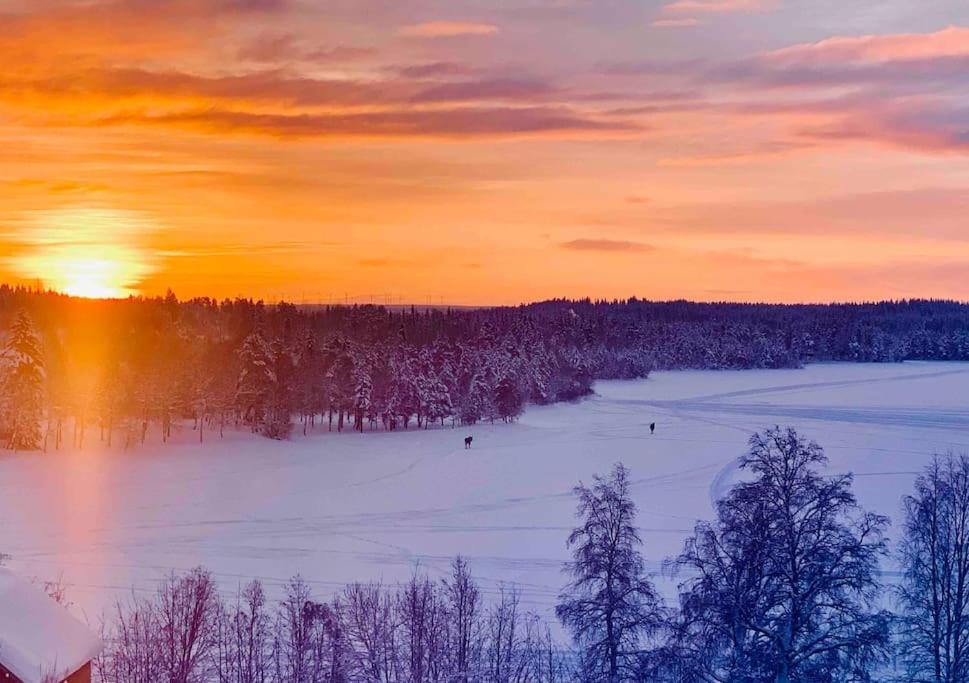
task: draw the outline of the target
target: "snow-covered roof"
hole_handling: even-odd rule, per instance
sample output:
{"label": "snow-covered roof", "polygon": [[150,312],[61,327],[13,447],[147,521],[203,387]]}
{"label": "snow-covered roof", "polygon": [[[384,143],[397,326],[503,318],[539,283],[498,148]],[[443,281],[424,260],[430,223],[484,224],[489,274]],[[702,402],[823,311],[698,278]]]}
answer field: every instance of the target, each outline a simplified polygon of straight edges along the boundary
{"label": "snow-covered roof", "polygon": [[40,683],[47,676],[64,678],[81,668],[101,651],[102,643],[87,627],[73,617],[66,609],[49,598],[40,588],[17,576],[7,569],[0,568],[0,665],[25,683]]}

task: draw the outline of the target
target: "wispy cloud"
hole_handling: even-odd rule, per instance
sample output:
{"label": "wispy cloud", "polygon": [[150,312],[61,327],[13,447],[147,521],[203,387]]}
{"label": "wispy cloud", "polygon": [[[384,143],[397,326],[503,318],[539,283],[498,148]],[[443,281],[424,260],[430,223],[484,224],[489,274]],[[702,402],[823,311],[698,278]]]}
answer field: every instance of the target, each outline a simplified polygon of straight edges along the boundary
{"label": "wispy cloud", "polygon": [[484,138],[561,133],[608,133],[633,132],[636,128],[628,123],[598,120],[564,107],[463,107],[443,110],[404,110],[349,114],[264,114],[213,108],[205,110],[157,114],[149,112],[119,114],[95,121],[91,125],[105,126],[128,125],[147,125],[191,129],[208,132],[261,134],[284,138]]}
{"label": "wispy cloud", "polygon": [[158,252],[159,256],[170,258],[206,258],[245,255],[255,253],[262,255],[284,255],[303,254],[323,248],[341,246],[341,242],[325,241],[285,241],[268,243],[260,242],[247,242],[227,243],[215,245],[195,245],[191,244],[173,245]]}
{"label": "wispy cloud", "polygon": [[837,36],[813,43],[803,43],[734,60],[665,62],[654,60],[605,64],[599,66],[601,73],[624,78],[661,77],[682,79],[695,84],[695,99],[622,107],[611,111],[629,117],[695,112],[721,116],[721,124],[755,120],[775,131],[773,138],[748,141],[748,148],[709,149],[678,159],[667,159],[664,163],[686,164],[737,163],[798,152],[863,143],[875,143],[905,150],[936,154],[969,154],[969,99],[965,95],[969,80],[969,28],[951,27],[931,33]]}
{"label": "wispy cloud", "polygon": [[402,76],[410,78],[422,79],[461,76],[476,74],[479,70],[467,64],[455,62],[442,61],[411,65],[399,68],[398,73]]}
{"label": "wispy cloud", "polygon": [[796,63],[835,64],[845,61],[876,63],[921,60],[945,57],[969,56],[969,28],[952,26],[935,32],[918,34],[919,33],[852,36],[836,36],[812,43],[800,44],[770,52],[766,56],[767,60],[779,63],[790,62]]}
{"label": "wispy cloud", "polygon": [[676,0],[663,7],[662,12],[672,14],[713,14],[762,12],[776,10],[780,5],[779,0]]}
{"label": "wispy cloud", "polygon": [[651,22],[651,25],[655,27],[669,28],[693,27],[702,24],[696,17],[688,17],[686,18],[675,18],[657,19]]}
{"label": "wispy cloud", "polygon": [[377,50],[370,47],[350,46],[346,45],[312,46],[308,44],[293,33],[267,33],[259,36],[241,46],[238,51],[238,57],[245,61],[261,64],[274,64],[298,61],[331,64],[341,64],[368,59],[377,55]]}
{"label": "wispy cloud", "polygon": [[619,240],[595,238],[580,238],[562,243],[560,246],[565,249],[579,251],[605,252],[614,253],[642,253],[655,251],[656,248],[652,245],[640,242],[623,240]]}
{"label": "wispy cloud", "polygon": [[426,38],[430,39],[441,38],[449,38],[463,36],[490,36],[498,33],[498,28],[495,24],[460,21],[435,21],[401,27],[397,32],[403,36],[413,38]]}
{"label": "wispy cloud", "polygon": [[674,0],[661,7],[658,17],[651,22],[652,27],[663,28],[681,28],[698,26],[704,23],[698,17],[729,14],[747,14],[772,12],[781,6],[780,0]]}
{"label": "wispy cloud", "polygon": [[423,90],[412,99],[417,102],[450,102],[484,100],[529,100],[553,94],[556,90],[550,83],[540,79],[512,78],[495,78],[445,83]]}

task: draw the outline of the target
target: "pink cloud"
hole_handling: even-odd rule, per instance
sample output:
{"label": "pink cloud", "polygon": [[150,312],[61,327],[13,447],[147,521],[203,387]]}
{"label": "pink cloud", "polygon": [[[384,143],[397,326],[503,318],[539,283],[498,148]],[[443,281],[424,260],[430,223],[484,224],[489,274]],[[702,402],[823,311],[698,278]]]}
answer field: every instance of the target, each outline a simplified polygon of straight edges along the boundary
{"label": "pink cloud", "polygon": [[163,113],[124,113],[92,121],[91,125],[109,126],[124,125],[147,125],[191,129],[204,132],[261,134],[282,138],[446,138],[457,139],[496,138],[527,135],[595,133],[608,136],[638,130],[629,124],[597,120],[565,107],[462,107],[453,109],[421,110],[410,109],[360,113],[326,114],[322,113],[274,114],[243,112],[214,108],[204,110]]}
{"label": "pink cloud", "polygon": [[770,11],[776,9],[780,4],[778,0],[675,0],[663,7],[663,13],[672,14],[710,14],[733,13],[744,13]]}
{"label": "pink cloud", "polygon": [[498,33],[498,27],[492,24],[460,21],[435,21],[402,27],[398,32],[402,36],[414,38],[443,38],[465,36],[489,36]]}
{"label": "pink cloud", "polygon": [[837,36],[814,43],[796,45],[769,53],[764,58],[773,61],[823,64],[849,61],[867,63],[934,59],[939,58],[969,56],[969,28],[951,26],[933,33],[915,34],[871,35],[852,37]]}
{"label": "pink cloud", "polygon": [[651,25],[655,27],[690,27],[700,25],[700,21],[698,19],[691,17],[692,18],[674,19],[659,19],[652,22]]}
{"label": "pink cloud", "polygon": [[264,34],[239,49],[237,54],[240,59],[263,64],[298,61],[321,62],[349,62],[373,57],[377,52],[374,48],[338,45],[310,48],[302,45],[298,37],[290,32],[280,34]]}

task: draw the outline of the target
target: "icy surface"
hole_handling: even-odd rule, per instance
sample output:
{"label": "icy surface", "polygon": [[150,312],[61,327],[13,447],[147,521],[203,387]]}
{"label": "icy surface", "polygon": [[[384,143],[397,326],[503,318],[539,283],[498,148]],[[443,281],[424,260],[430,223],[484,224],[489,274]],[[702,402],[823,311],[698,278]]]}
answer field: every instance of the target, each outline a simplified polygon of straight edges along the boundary
{"label": "icy surface", "polygon": [[[88,430],[89,447],[82,453],[0,455],[0,551],[13,555],[10,565],[20,573],[47,579],[62,575],[76,608],[94,621],[103,608],[132,590],[153,590],[159,576],[201,564],[213,571],[228,594],[249,577],[260,577],[273,592],[292,574],[301,573],[322,596],[350,580],[405,579],[418,564],[434,577],[445,572],[454,553],[466,555],[489,593],[502,581],[521,584],[528,607],[549,610],[563,581],[560,570],[575,505],[569,489],[622,459],[631,469],[650,568],[658,571],[664,557],[676,553],[697,519],[712,516],[712,501],[738,479],[735,464],[751,432],[775,424],[791,424],[826,447],[833,471],[855,471],[857,496],[864,505],[895,518],[915,476],[933,452],[969,451],[969,363],[909,363],[885,365],[818,364],[799,371],[661,372],[642,382],[600,382],[595,397],[575,404],[530,408],[518,424],[373,434],[319,434],[280,443],[238,433],[198,446],[187,428],[176,445],[154,445],[126,453],[95,447],[97,430]],[[465,451],[462,438],[474,434],[474,448]]]}

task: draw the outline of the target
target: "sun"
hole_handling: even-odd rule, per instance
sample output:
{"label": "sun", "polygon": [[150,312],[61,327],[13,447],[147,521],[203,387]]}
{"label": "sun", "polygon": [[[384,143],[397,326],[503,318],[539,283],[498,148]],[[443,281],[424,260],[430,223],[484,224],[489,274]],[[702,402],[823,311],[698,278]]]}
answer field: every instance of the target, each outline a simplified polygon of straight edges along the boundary
{"label": "sun", "polygon": [[13,258],[14,267],[24,278],[42,281],[46,287],[74,296],[90,298],[122,298],[138,293],[138,286],[155,268],[151,252],[144,245],[144,239],[154,226],[137,212],[101,209],[71,209],[35,212],[25,223],[24,250]]}
{"label": "sun", "polygon": [[129,267],[131,260],[131,254],[124,253],[98,257],[90,254],[66,254],[63,258],[52,259],[61,267],[60,283],[52,284],[53,288],[73,296],[92,298],[121,298],[135,292],[125,285],[132,280],[134,274]]}

